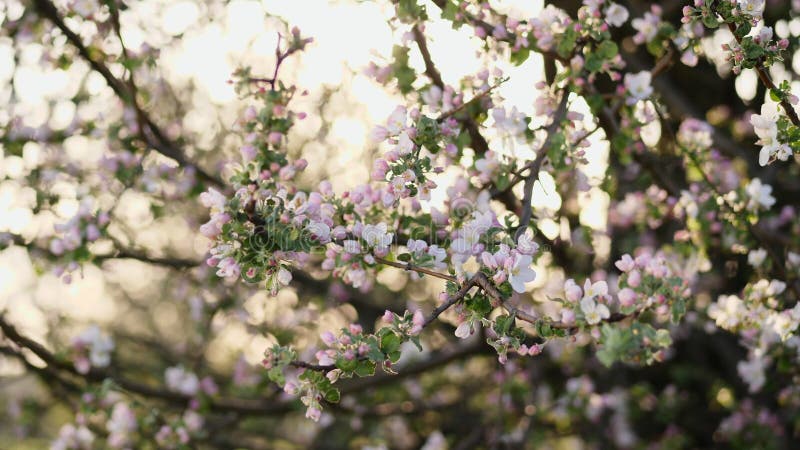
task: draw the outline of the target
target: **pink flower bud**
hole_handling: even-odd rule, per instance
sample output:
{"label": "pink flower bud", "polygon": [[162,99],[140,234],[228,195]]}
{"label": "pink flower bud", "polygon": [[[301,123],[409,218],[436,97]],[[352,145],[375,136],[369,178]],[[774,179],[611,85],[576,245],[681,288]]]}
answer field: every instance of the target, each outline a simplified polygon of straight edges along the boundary
{"label": "pink flower bud", "polygon": [[626,308],[634,305],[636,298],[636,292],[629,288],[624,288],[618,292],[618,298],[621,306],[626,307]]}
{"label": "pink flower bud", "polygon": [[245,163],[251,161],[255,159],[257,155],[257,150],[255,146],[248,144],[241,147],[240,152],[241,156]]}
{"label": "pink flower bud", "polygon": [[279,132],[275,131],[269,133],[268,138],[268,142],[273,145],[279,145],[283,137],[283,134]]}
{"label": "pink flower bud", "polygon": [[638,270],[634,270],[630,272],[629,272],[627,280],[628,284],[632,287],[635,288],[639,286],[641,282],[641,275],[639,271]]}
{"label": "pink flower bud", "polygon": [[292,382],[287,382],[284,386],[284,392],[285,392],[289,395],[296,395],[299,391],[298,387]]}
{"label": "pink flower bud", "polygon": [[561,312],[561,322],[566,325],[573,325],[575,322],[575,314],[573,310],[564,308]]}
{"label": "pink flower bud", "polygon": [[324,331],[320,336],[322,340],[326,345],[331,346],[335,345],[337,341],[336,338],[333,333],[329,331]]}
{"label": "pink flower bud", "polygon": [[257,116],[257,111],[254,106],[251,106],[247,107],[244,113],[243,117],[246,122],[249,122],[255,120]]}

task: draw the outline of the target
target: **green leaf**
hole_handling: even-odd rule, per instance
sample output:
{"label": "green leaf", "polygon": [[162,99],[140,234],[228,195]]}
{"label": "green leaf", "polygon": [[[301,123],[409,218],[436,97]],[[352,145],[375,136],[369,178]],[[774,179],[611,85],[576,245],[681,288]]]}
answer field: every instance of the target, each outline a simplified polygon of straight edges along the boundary
{"label": "green leaf", "polygon": [[559,55],[564,58],[567,58],[571,56],[576,46],[576,42],[578,37],[578,33],[574,29],[573,27],[567,27],[567,29],[562,36],[562,39],[558,42],[556,50]]}
{"label": "green leaf", "polygon": [[281,385],[285,384],[285,378],[283,372],[282,367],[273,367],[267,371],[268,378],[277,384]]}
{"label": "green leaf", "polygon": [[602,344],[601,348],[597,351],[596,355],[599,361],[607,367],[610,367],[616,360],[622,360],[635,343],[632,333],[628,330],[617,329],[607,324],[603,324],[601,331],[600,343]]}
{"label": "green leaf", "polygon": [[752,27],[749,23],[745,22],[740,24],[739,24],[735,31],[734,35],[740,38],[740,39],[743,38],[749,34],[752,28]]}
{"label": "green leaf", "polygon": [[362,377],[373,376],[375,373],[376,366],[375,362],[367,360],[368,361],[361,361],[358,365],[355,370],[356,375]]}
{"label": "green leaf", "polygon": [[502,315],[495,318],[495,327],[494,327],[498,334],[502,336],[508,334],[509,330],[514,324],[514,316]]}
{"label": "green leaf", "polygon": [[598,45],[597,52],[603,59],[609,60],[615,57],[618,53],[618,47],[616,43],[610,40],[605,40]]}
{"label": "green leaf", "polygon": [[703,24],[707,27],[711,29],[715,29],[719,26],[719,22],[715,15],[710,13],[705,13],[707,14],[703,14],[702,18]]}
{"label": "green leaf", "polygon": [[325,400],[331,403],[337,403],[340,401],[341,395],[338,389],[333,387],[331,387],[323,392],[323,396]]}
{"label": "green leaf", "polygon": [[420,343],[419,336],[413,336],[410,340],[416,347],[420,352],[423,350],[421,345]]}
{"label": "green leaf", "polygon": [[537,321],[535,328],[536,328],[537,335],[545,339],[552,336],[553,332],[551,325],[549,323],[542,321]]}
{"label": "green leaf", "polygon": [[372,344],[369,351],[366,356],[370,361],[375,362],[382,362],[385,358],[384,353],[378,348],[377,344]]}
{"label": "green leaf", "polygon": [[530,50],[523,47],[516,51],[512,51],[509,59],[512,64],[518,66],[522,64],[529,58],[530,54]]}
{"label": "green leaf", "polygon": [[602,66],[604,60],[602,56],[596,53],[592,53],[587,56],[585,64],[585,68],[590,72],[596,72],[600,70]]}
{"label": "green leaf", "polygon": [[381,340],[381,349],[383,353],[388,355],[399,350],[402,343],[402,338],[394,333],[389,333],[384,336]]}
{"label": "green leaf", "polygon": [[[441,15],[443,19],[454,22],[456,17],[456,15],[459,11],[458,5],[454,2],[448,1],[445,6],[443,10]],[[455,22],[453,25],[455,28],[456,26]]]}
{"label": "green leaf", "polygon": [[658,329],[656,335],[655,344],[659,347],[664,348],[669,347],[672,343],[672,339],[670,334],[668,330],[664,329]]}
{"label": "green leaf", "polygon": [[509,186],[510,184],[510,180],[507,174],[503,173],[495,180],[495,184],[498,190],[502,191],[506,190]]}
{"label": "green leaf", "polygon": [[671,319],[672,323],[678,323],[683,316],[686,312],[686,307],[685,300],[681,298],[675,300],[672,304],[671,309]]}
{"label": "green leaf", "polygon": [[344,372],[352,372],[356,370],[358,366],[358,360],[354,358],[349,360],[343,357],[338,357],[335,363],[336,367],[340,369]]}

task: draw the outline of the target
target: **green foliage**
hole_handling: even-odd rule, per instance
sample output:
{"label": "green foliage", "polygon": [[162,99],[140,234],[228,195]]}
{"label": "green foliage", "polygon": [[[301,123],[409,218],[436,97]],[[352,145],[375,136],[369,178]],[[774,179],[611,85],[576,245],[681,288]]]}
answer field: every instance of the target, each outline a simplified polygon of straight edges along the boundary
{"label": "green foliage", "polygon": [[600,347],[596,354],[599,361],[608,367],[617,361],[639,364],[652,364],[658,357],[658,351],[671,345],[672,340],[668,331],[663,329],[655,329],[651,325],[635,321],[628,329],[606,323],[601,329]]}
{"label": "green foliage", "polygon": [[413,82],[416,80],[417,76],[416,72],[409,66],[409,48],[407,47],[396,45],[393,49],[392,55],[394,60],[392,66],[392,72],[398,84],[398,87],[403,94],[407,94],[413,90]]}

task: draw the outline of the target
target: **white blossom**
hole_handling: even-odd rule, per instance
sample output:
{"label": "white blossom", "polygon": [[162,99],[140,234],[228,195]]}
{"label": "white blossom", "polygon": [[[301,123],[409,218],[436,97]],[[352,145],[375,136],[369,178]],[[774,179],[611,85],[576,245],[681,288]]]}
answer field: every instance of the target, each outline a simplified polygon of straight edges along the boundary
{"label": "white blossom", "polygon": [[590,297],[584,297],[580,303],[581,310],[584,314],[587,323],[592,325],[597,324],[602,320],[610,317],[610,312],[607,306],[601,303],[597,303]]}
{"label": "white blossom", "polygon": [[628,10],[624,7],[616,3],[611,3],[609,7],[606,10],[606,17],[605,19],[607,23],[615,27],[620,27],[628,20],[629,16]]}
{"label": "white blossom", "polygon": [[737,370],[742,379],[748,384],[750,393],[759,391],[766,381],[765,372],[764,374],[767,362],[764,358],[754,356],[745,361],[740,361],[737,365]]}
{"label": "white blossom", "polygon": [[629,96],[627,101],[629,105],[638,101],[647,99],[652,95],[653,89],[651,85],[652,79],[651,73],[647,71],[642,71],[635,74],[627,73],[624,78],[624,84]]}
{"label": "white blossom", "polygon": [[180,366],[166,368],[165,377],[166,383],[168,388],[186,395],[191,396],[197,392],[199,388],[199,381],[196,375]]}
{"label": "white blossom", "polygon": [[776,200],[771,194],[772,192],[772,187],[767,184],[763,184],[759,178],[753,178],[750,183],[746,186],[745,191],[749,200],[747,204],[748,209],[756,211],[762,208],[768,210],[775,204]]}
{"label": "white blossom", "polygon": [[748,264],[756,268],[761,266],[766,258],[767,254],[767,250],[760,248],[755,250],[751,250],[748,255]]}
{"label": "white blossom", "polygon": [[759,20],[762,18],[765,4],[765,0],[739,0],[739,7],[743,13],[752,17]]}
{"label": "white blossom", "polygon": [[536,277],[536,273],[530,266],[532,262],[532,257],[529,255],[517,254],[514,259],[512,264],[508,271],[509,277],[509,281],[514,291],[518,293],[525,293],[525,283],[533,281]]}

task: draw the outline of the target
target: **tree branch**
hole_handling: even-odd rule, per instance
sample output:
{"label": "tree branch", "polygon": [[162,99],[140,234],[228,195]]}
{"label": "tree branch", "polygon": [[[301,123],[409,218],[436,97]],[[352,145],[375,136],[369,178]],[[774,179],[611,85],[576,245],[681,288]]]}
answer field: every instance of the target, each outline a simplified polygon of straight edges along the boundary
{"label": "tree branch", "polygon": [[135,90],[114,76],[106,65],[92,56],[93,52],[83,44],[81,38],[66,25],[56,7],[50,0],[33,0],[34,6],[41,16],[48,19],[64,34],[67,39],[77,50],[79,54],[90,66],[94,70],[100,74],[122,102],[134,108],[137,114],[145,126],[140,128],[140,136],[147,144],[163,155],[173,159],[183,166],[193,168],[201,179],[213,185],[220,186],[224,184],[221,180],[205,171],[187,159],[183,151],[175,145],[140,106],[136,98]]}

